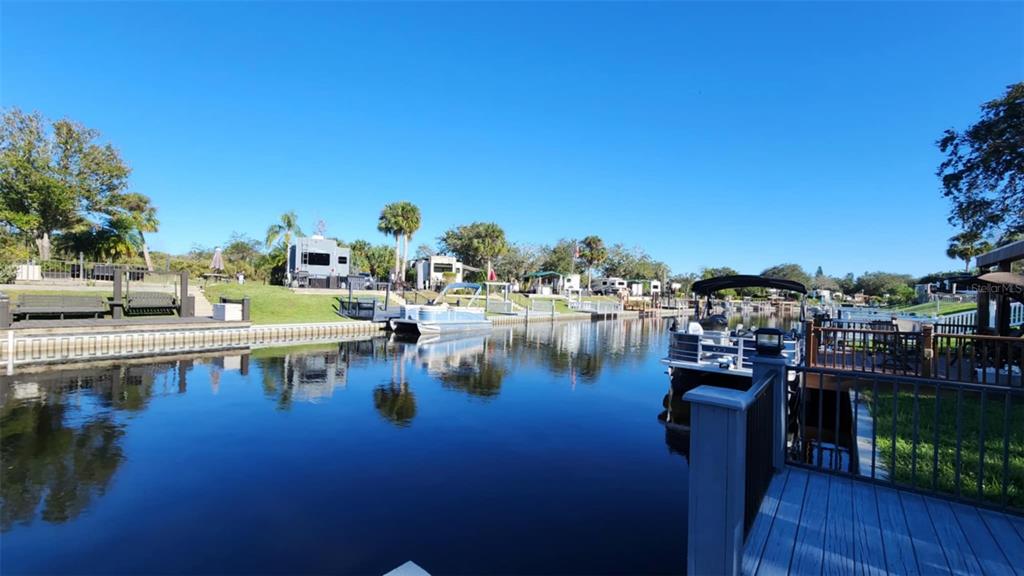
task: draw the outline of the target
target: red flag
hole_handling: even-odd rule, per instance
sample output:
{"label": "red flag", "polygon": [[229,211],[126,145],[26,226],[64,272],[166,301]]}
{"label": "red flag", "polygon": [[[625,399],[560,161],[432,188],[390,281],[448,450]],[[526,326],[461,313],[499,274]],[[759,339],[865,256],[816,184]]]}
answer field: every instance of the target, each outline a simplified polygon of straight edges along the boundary
{"label": "red flag", "polygon": [[488,275],[488,281],[496,281],[497,279],[496,273],[494,272],[493,268],[489,268]]}

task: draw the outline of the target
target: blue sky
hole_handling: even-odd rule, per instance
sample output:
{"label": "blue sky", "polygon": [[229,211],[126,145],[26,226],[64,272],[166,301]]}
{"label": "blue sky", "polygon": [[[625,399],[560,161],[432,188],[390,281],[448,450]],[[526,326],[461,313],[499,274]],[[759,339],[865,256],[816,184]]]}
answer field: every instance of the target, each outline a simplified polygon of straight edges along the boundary
{"label": "blue sky", "polygon": [[726,264],[747,273],[789,261],[835,274],[883,269],[917,274],[959,267],[944,256],[945,241],[952,233],[934,172],[940,158],[934,142],[946,127],[964,127],[978,117],[978,106],[1024,78],[1024,3],[950,3],[654,3],[85,3],[4,2],[1,9],[0,104],[74,118],[102,131],[133,167],[132,188],[151,196],[160,209],[161,230],[150,239],[154,249],[185,251],[194,243],[214,247],[236,230],[261,238],[268,224],[284,211],[296,209],[306,230],[323,218],[330,236],[385,242],[374,226],[382,204],[397,200],[415,201],[423,210],[423,227],[413,243],[432,243],[448,227],[477,220],[497,221],[513,241],[543,243],[595,233],[609,242],[640,246],[678,272]]}

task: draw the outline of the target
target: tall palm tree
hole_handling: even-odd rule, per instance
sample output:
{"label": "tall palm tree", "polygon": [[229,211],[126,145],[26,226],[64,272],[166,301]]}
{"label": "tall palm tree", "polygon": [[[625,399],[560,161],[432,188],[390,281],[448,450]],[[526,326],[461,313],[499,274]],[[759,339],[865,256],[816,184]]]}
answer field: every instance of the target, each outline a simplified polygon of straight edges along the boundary
{"label": "tall palm tree", "polygon": [[159,222],[156,216],[156,210],[148,196],[138,193],[128,193],[123,195],[120,201],[121,207],[131,221],[138,234],[147,270],[152,271],[154,269],[144,234],[158,232]]}
{"label": "tall palm tree", "polygon": [[280,222],[270,225],[267,230],[266,237],[266,246],[270,247],[281,238],[285,247],[289,246],[293,235],[300,236],[303,234],[298,224],[298,217],[294,211],[290,211],[281,215]]}
{"label": "tall palm tree", "polygon": [[980,233],[969,231],[964,231],[950,238],[946,253],[949,258],[961,260],[965,261],[965,273],[970,274],[970,262],[974,257],[991,249],[991,244],[982,237]]}
{"label": "tall palm tree", "polygon": [[395,254],[393,271],[396,281],[399,277],[399,270],[401,263],[400,247],[401,243],[401,239],[404,234],[404,219],[402,203],[391,203],[384,206],[379,217],[377,228],[380,232],[395,239]]}
{"label": "tall palm tree", "polygon": [[588,272],[588,291],[592,286],[592,279],[594,267],[599,265],[607,259],[608,254],[602,239],[595,235],[586,236],[582,241],[582,249],[580,252],[580,257],[587,266]]}
{"label": "tall palm tree", "polygon": [[404,280],[404,275],[407,268],[409,257],[409,244],[413,235],[417,232],[421,225],[421,213],[419,208],[413,203],[404,201],[399,203],[401,205],[402,221],[402,231],[405,239],[402,263],[399,279],[400,281]]}

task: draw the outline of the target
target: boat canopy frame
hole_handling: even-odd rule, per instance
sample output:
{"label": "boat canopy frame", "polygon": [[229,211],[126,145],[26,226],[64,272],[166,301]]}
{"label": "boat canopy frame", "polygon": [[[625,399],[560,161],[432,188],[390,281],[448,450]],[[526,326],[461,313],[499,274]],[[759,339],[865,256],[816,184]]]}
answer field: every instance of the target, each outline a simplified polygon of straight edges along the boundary
{"label": "boat canopy frame", "polygon": [[697,281],[692,285],[691,290],[700,296],[708,296],[720,290],[746,288],[772,288],[791,291],[806,295],[808,290],[802,283],[786,279],[765,277],[758,275],[732,275],[718,277]]}

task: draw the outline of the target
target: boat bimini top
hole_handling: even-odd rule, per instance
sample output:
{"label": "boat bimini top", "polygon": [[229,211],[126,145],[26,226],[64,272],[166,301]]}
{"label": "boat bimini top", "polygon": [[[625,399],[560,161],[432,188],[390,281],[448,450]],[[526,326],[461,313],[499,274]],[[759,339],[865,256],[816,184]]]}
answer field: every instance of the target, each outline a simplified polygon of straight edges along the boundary
{"label": "boat bimini top", "polygon": [[482,284],[466,282],[448,283],[441,291],[430,303],[436,305],[446,304],[445,296],[452,290],[465,289],[474,290],[469,303],[465,306],[470,308],[479,297],[483,288]]}
{"label": "boat bimini top", "polygon": [[758,275],[732,275],[718,277],[697,281],[692,286],[692,291],[701,296],[708,296],[716,292],[727,289],[759,287],[781,289],[806,294],[807,290],[803,284],[791,280],[766,277]]}

